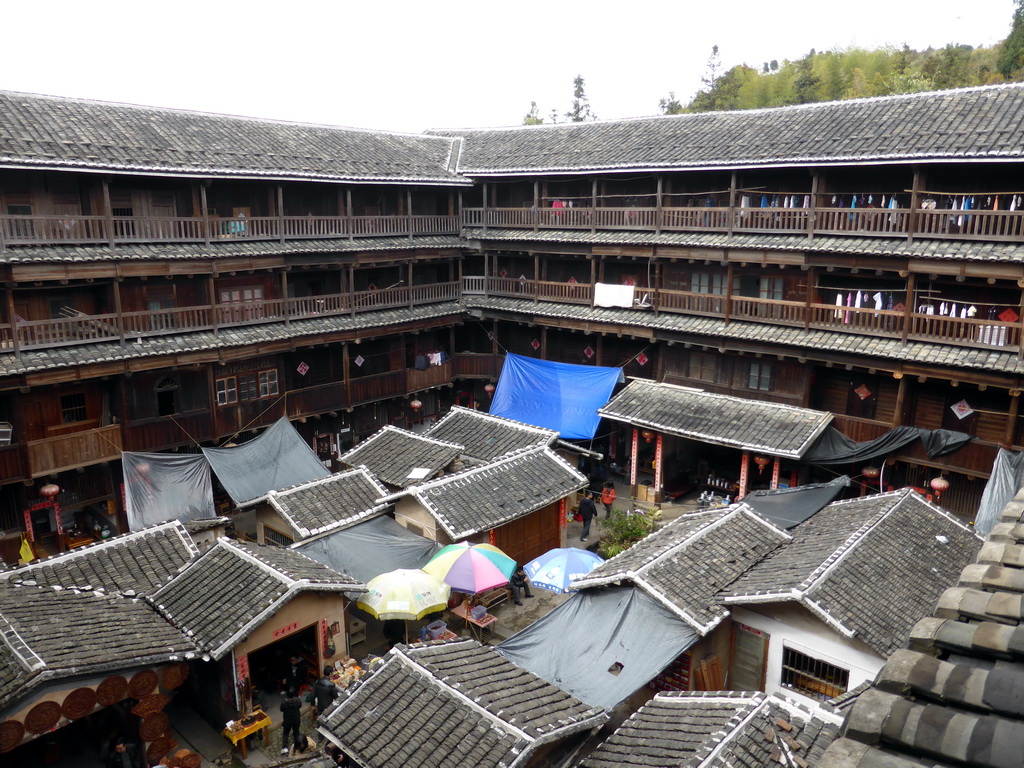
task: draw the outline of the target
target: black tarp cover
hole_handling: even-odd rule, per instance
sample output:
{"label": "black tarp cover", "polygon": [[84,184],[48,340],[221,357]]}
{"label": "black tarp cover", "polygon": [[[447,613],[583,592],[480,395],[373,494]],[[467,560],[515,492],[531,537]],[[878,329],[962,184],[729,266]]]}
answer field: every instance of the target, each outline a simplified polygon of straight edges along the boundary
{"label": "black tarp cover", "polygon": [[[698,634],[692,627],[654,599],[633,586],[586,589],[574,595],[541,619],[497,646],[497,651],[513,662],[591,705],[611,709],[655,677],[677,657],[698,641]],[[617,674],[608,671],[616,665],[622,665]]]}
{"label": "black tarp cover", "polygon": [[296,543],[290,547],[315,560],[364,583],[381,574],[399,569],[419,569],[441,548],[440,544],[410,531],[385,514],[339,531],[320,537]]}
{"label": "black tarp cover", "polygon": [[947,430],[929,430],[906,426],[899,426],[873,440],[861,442],[856,442],[831,427],[827,428],[820,437],[800,459],[805,462],[815,464],[827,464],[856,463],[887,455],[912,442],[917,439],[921,439],[930,458],[950,453],[970,441],[972,437],[964,433]]}
{"label": "black tarp cover", "polygon": [[850,478],[844,475],[827,483],[812,484],[784,489],[753,491],[743,498],[743,502],[774,524],[785,529],[792,528],[804,522],[833,501],[850,483]]}
{"label": "black tarp cover", "polygon": [[325,467],[287,419],[282,417],[259,436],[241,445],[230,448],[202,448],[203,452],[220,482],[236,505],[242,505],[263,497],[271,490],[280,490],[326,477],[331,474]]}

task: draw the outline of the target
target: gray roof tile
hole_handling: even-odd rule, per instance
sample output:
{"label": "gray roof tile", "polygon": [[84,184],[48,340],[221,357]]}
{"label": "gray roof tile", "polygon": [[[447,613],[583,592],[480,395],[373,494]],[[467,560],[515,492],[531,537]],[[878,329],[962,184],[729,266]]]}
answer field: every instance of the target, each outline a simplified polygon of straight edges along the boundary
{"label": "gray roof tile", "polygon": [[[461,445],[414,433],[388,425],[340,457],[340,461],[350,466],[363,466],[379,480],[389,485],[401,488],[430,479],[458,458],[465,448]],[[414,478],[409,477],[413,470],[427,470],[427,474]]]}
{"label": "gray roof tile", "polygon": [[279,491],[270,491],[267,495],[267,501],[301,537],[307,537],[334,530],[341,530],[383,513],[388,506],[377,501],[387,494],[387,489],[375,480],[371,473],[361,467],[348,472],[339,473],[305,484]]}
{"label": "gray roof tile", "polygon": [[481,461],[489,461],[505,454],[532,446],[550,446],[559,436],[555,431],[492,415],[471,409],[456,406],[426,433],[432,438],[464,446],[463,454],[467,457]]}

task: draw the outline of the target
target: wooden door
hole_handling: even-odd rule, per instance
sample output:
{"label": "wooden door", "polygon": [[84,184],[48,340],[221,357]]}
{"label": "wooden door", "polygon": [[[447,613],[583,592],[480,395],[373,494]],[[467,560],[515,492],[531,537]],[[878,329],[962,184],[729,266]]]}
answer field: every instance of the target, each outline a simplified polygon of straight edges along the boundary
{"label": "wooden door", "polygon": [[727,686],[730,690],[743,691],[765,691],[765,674],[768,646],[770,638],[768,634],[734,621],[733,625],[730,673]]}
{"label": "wooden door", "polygon": [[559,546],[559,516],[558,507],[556,503],[504,525],[493,531],[495,544],[518,563],[522,565],[544,553]]}

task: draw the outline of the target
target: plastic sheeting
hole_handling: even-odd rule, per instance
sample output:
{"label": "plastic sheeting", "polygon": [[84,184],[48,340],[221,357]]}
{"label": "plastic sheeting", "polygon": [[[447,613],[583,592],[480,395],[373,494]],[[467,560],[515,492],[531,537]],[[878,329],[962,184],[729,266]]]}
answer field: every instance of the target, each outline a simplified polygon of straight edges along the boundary
{"label": "plastic sheeting", "polygon": [[385,514],[351,527],[328,535],[294,544],[291,548],[365,584],[380,574],[400,569],[421,569],[440,548],[440,544],[413,533]]}
{"label": "plastic sheeting", "polygon": [[330,476],[328,471],[286,418],[281,418],[259,436],[241,445],[231,448],[203,448],[203,452],[221,484],[237,505],[242,505],[265,496],[269,491],[282,489]]}
{"label": "plastic sheeting", "polygon": [[557,431],[562,439],[591,439],[596,432],[600,418],[597,410],[607,403],[616,384],[625,380],[620,368],[578,365],[531,359],[510,353],[506,357],[489,412],[494,415]]}
{"label": "plastic sheeting", "polygon": [[634,587],[623,586],[600,589],[588,589],[576,594],[538,621],[497,646],[497,651],[513,662],[593,706],[610,709],[647,683],[699,639],[693,628],[656,601]]}
{"label": "plastic sheeting", "polygon": [[785,529],[790,529],[804,522],[833,501],[850,482],[850,478],[844,475],[827,483],[810,484],[793,488],[755,491],[744,497],[743,502],[774,524]]}
{"label": "plastic sheeting", "polygon": [[1024,453],[1013,452],[1000,448],[995,459],[990,477],[983,493],[974,525],[975,531],[986,538],[998,520],[1004,508],[1024,485]]}
{"label": "plastic sheeting", "polygon": [[213,500],[210,468],[205,456],[195,454],[132,453],[125,451],[122,455],[126,515],[130,531],[137,531],[152,525],[174,519],[184,522],[198,519],[211,518],[216,515]]}
{"label": "plastic sheeting", "polygon": [[916,440],[921,439],[930,458],[950,453],[970,441],[972,437],[964,433],[947,430],[929,430],[906,426],[899,426],[870,441],[856,442],[831,427],[827,428],[821,436],[801,458],[804,462],[818,464],[856,463],[887,455]]}

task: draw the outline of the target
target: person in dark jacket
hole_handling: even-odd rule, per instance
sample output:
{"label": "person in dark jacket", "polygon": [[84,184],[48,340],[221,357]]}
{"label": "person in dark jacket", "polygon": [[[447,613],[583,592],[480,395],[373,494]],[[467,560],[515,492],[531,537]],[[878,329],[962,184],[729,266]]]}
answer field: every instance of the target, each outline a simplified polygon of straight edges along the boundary
{"label": "person in dark jacket", "polygon": [[530,588],[527,575],[522,566],[517,566],[510,581],[510,585],[513,595],[515,604],[521,607],[522,603],[520,598],[522,593],[527,598],[533,598]]}
{"label": "person in dark jacket", "polygon": [[323,668],[323,676],[319,678],[314,686],[315,714],[317,716],[321,715],[327,710],[338,695],[338,687],[330,680],[330,676],[332,669],[329,665]]}
{"label": "person in dark jacket", "polygon": [[289,688],[285,698],[280,705],[280,709],[283,714],[282,755],[288,753],[288,741],[289,731],[293,733],[295,753],[304,752],[306,745],[300,734],[302,702],[295,688]]}
{"label": "person in dark jacket", "polygon": [[593,500],[591,491],[587,490],[584,494],[584,498],[580,501],[578,510],[582,518],[583,528],[580,539],[581,543],[587,541],[589,537],[591,522],[597,513],[595,504]]}

